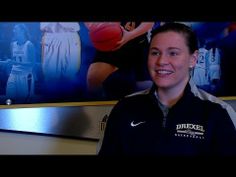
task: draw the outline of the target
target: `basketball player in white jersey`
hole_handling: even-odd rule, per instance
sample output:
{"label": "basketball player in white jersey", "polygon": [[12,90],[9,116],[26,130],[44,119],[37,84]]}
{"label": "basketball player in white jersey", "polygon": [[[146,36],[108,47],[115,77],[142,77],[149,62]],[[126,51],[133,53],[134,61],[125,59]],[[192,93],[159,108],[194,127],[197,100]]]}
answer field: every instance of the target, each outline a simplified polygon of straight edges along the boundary
{"label": "basketball player in white jersey", "polygon": [[201,88],[212,93],[213,93],[216,91],[218,82],[219,84],[221,74],[220,63],[220,53],[218,48],[212,48],[208,50],[203,47],[204,48],[199,48],[199,55],[196,66],[195,67],[193,75],[193,78],[196,84],[197,85]]}
{"label": "basketball player in white jersey", "polygon": [[29,102],[31,98],[34,94],[34,77],[33,68],[36,61],[34,44],[29,40],[29,36],[27,27],[23,23],[19,23],[14,26],[13,31],[15,39],[16,40],[11,43],[11,52],[12,58],[11,56],[12,69],[10,73],[10,75],[7,82],[6,91],[6,95],[7,99],[10,99],[17,103],[25,103]]}
{"label": "basketball player in white jersey", "polygon": [[79,23],[73,22],[40,22],[40,28],[43,33],[42,44],[42,62],[45,81],[59,81],[63,79],[68,80],[72,80],[76,79],[76,75],[80,67],[81,61],[81,42],[80,37],[78,33],[80,29]]}
{"label": "basketball player in white jersey", "polygon": [[210,84],[208,77],[208,68],[207,64],[208,56],[208,51],[205,47],[201,47],[200,49],[199,47],[199,53],[196,66],[195,67],[193,73],[193,77],[192,77],[197,86],[201,87],[199,88],[207,89],[207,88]]}

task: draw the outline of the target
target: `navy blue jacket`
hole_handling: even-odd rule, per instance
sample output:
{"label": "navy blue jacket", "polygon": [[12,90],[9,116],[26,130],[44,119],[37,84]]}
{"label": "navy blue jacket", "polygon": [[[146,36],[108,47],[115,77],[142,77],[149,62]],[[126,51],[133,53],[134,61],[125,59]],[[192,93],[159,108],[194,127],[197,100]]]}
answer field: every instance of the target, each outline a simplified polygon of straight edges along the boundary
{"label": "navy blue jacket", "polygon": [[235,127],[236,113],[230,105],[211,95],[197,88],[190,79],[183,96],[170,110],[165,120],[163,114],[158,104],[158,100],[155,95],[155,87],[148,90],[130,95],[119,101],[114,107],[108,119],[99,155],[147,155],[170,156],[189,156],[208,155],[212,156],[219,155],[236,155],[236,134]]}

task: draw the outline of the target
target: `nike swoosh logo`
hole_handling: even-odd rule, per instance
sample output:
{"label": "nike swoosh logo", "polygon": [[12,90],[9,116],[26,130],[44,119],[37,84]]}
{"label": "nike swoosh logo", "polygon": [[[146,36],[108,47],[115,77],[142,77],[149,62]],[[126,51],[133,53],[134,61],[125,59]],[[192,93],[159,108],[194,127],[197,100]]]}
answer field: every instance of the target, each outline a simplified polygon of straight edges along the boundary
{"label": "nike swoosh logo", "polygon": [[137,126],[143,123],[145,123],[145,121],[137,122],[139,123],[134,123],[134,121],[132,121],[131,124],[132,128],[133,127]]}

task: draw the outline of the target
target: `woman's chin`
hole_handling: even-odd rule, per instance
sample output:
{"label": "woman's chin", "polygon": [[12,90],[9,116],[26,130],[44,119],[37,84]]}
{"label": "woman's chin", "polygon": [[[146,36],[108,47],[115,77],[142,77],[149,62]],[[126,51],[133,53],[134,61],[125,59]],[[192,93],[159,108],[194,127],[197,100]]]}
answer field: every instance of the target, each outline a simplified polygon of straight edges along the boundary
{"label": "woman's chin", "polygon": [[172,86],[171,85],[169,82],[155,82],[158,87],[161,88],[165,89],[166,87],[166,89]]}

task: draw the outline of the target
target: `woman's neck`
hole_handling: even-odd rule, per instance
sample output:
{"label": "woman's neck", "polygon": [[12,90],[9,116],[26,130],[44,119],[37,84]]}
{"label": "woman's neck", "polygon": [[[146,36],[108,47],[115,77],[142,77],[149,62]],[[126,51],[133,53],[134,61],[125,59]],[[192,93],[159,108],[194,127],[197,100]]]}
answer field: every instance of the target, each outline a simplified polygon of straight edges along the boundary
{"label": "woman's neck", "polygon": [[169,88],[157,88],[158,98],[159,96],[160,102],[164,105],[165,105],[169,107],[171,107],[177,103],[179,99],[183,96],[184,90],[188,82],[188,79],[187,81],[183,81],[183,83],[181,84],[176,85],[175,87]]}

